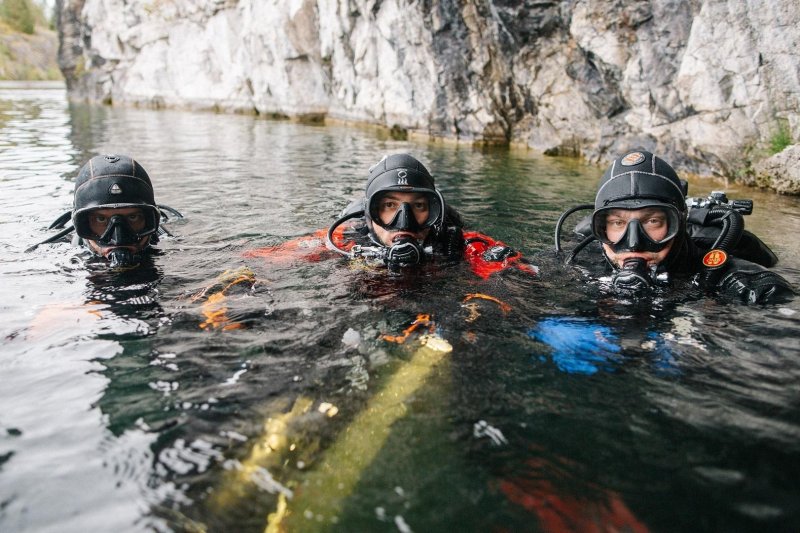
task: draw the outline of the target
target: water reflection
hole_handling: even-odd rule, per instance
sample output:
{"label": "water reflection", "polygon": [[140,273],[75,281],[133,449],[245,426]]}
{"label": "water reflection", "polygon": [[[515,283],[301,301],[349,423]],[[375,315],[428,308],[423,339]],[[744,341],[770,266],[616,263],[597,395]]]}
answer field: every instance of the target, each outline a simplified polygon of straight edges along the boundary
{"label": "water reflection", "polygon": [[[532,529],[549,523],[544,503],[563,504],[577,524],[594,525],[600,516],[656,530],[797,529],[800,498],[794,482],[798,474],[799,304],[764,308],[735,306],[713,298],[678,298],[633,304],[611,300],[556,264],[550,250],[554,220],[566,206],[588,200],[599,171],[570,161],[536,159],[529,154],[395,141],[358,129],[304,126],[243,116],[66,105],[62,89],[0,89],[0,189],[0,259],[3,339],[0,428],[0,529],[16,531],[61,530],[264,530],[273,512],[294,529],[359,530]],[[365,170],[385,152],[412,151],[430,167],[449,202],[459,208],[470,226],[523,249],[547,274],[535,280],[516,272],[482,281],[461,264],[413,277],[392,278],[333,259],[314,261],[245,256],[244,251],[277,244],[325,226],[362,189]],[[97,152],[130,152],[149,169],[158,201],[180,209],[187,218],[169,224],[176,238],[162,240],[150,266],[121,276],[74,263],[80,252],[63,243],[23,254],[23,249],[47,236],[46,225],[71,204],[72,179],[80,164]],[[788,236],[800,231],[796,200],[748,190],[730,192],[729,197],[755,197],[757,210],[746,221],[782,258],[780,272],[796,283],[800,278],[800,248]],[[337,487],[339,481],[349,489],[306,509],[298,507],[309,484]],[[380,340],[382,334],[399,335],[422,314],[432,315],[403,345]],[[423,346],[420,335],[431,332],[453,349],[437,352]],[[380,404],[384,391],[398,391],[403,401]],[[510,307],[473,297],[474,292],[489,294]],[[694,181],[692,195],[718,186]],[[379,441],[378,449],[359,448]]]}

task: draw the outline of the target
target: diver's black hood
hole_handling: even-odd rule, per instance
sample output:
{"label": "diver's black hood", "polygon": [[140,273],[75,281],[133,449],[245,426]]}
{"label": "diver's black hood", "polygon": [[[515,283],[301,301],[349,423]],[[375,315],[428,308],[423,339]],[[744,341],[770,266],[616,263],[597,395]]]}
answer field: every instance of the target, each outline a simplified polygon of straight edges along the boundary
{"label": "diver's black hood", "polygon": [[73,206],[75,211],[92,208],[103,207],[111,208],[146,205],[155,208],[154,193],[150,178],[145,169],[129,156],[119,155],[104,155],[94,157],[81,168],[75,182],[75,189]]}
{"label": "diver's black hood", "polygon": [[150,178],[145,169],[129,156],[121,155],[100,155],[92,158],[81,168],[75,182],[72,218],[77,233],[82,237],[90,238],[86,229],[87,225],[86,216],[92,209],[103,208],[112,209],[134,207],[142,209],[148,218],[145,235],[153,233],[158,229],[160,214],[154,198],[154,193]]}
{"label": "diver's black hood", "polygon": [[686,187],[669,164],[647,151],[631,151],[616,159],[601,178],[595,200],[595,211],[609,207],[629,209],[637,209],[652,206],[673,206],[680,212],[685,213],[687,209],[685,199]]}
{"label": "diver's black hood", "polygon": [[407,154],[395,154],[384,157],[379,163],[370,168],[365,193],[367,199],[371,198],[377,192],[392,190],[404,192],[431,192],[435,190],[434,178],[420,161]]}
{"label": "diver's black hood", "polygon": [[368,221],[373,222],[374,202],[380,194],[389,191],[420,193],[428,195],[430,210],[429,219],[425,226],[433,228],[436,233],[441,232],[444,222],[446,208],[443,197],[435,187],[434,178],[423,164],[415,158],[407,154],[393,154],[385,157],[370,169],[365,190],[365,214]]}
{"label": "diver's black hood", "polygon": [[679,178],[674,169],[667,163],[650,152],[642,150],[631,151],[616,159],[601,177],[595,199],[593,221],[599,212],[614,209],[640,209],[648,207],[663,207],[677,212],[679,226],[670,251],[660,268],[672,271],[681,268],[680,262],[685,260],[689,252],[687,243],[686,218],[687,209],[686,202],[687,184]]}

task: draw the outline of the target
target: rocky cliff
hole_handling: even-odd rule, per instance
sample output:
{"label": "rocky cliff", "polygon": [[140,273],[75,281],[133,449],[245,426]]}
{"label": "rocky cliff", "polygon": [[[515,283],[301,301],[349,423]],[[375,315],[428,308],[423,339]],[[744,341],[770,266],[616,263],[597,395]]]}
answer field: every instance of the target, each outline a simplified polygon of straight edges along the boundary
{"label": "rocky cliff", "polygon": [[52,30],[38,27],[32,35],[17,31],[0,21],[0,80],[61,80],[62,76],[56,61],[56,52],[58,45],[57,35]]}
{"label": "rocky cliff", "polygon": [[157,106],[182,106],[316,119],[326,118],[382,124],[397,130],[471,142],[516,143],[550,154],[580,155],[601,162],[632,146],[648,147],[687,172],[732,174],[752,161],[778,130],[800,138],[800,4],[795,0],[659,0],[641,1],[601,0],[57,0],[61,39],[60,62],[73,98]]}

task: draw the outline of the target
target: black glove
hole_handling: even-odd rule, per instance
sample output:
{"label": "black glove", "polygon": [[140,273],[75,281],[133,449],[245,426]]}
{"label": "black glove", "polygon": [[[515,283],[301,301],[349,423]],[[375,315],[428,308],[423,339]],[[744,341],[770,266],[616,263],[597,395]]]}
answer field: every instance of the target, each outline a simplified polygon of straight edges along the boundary
{"label": "black glove", "polygon": [[765,269],[753,271],[747,270],[732,269],[719,280],[718,289],[722,295],[739,300],[744,303],[753,304],[771,303],[788,300],[794,294],[794,290],[786,280],[774,272]]}
{"label": "black glove", "polygon": [[483,254],[483,259],[488,262],[500,262],[515,254],[516,252],[513,248],[503,245],[496,245],[486,250]]}

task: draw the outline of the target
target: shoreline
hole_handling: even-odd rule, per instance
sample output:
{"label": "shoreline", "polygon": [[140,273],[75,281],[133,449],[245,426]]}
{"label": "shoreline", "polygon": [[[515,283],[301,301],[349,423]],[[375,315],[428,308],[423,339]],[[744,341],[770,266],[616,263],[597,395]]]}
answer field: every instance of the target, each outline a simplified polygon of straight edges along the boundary
{"label": "shoreline", "polygon": [[[571,160],[577,164],[601,168],[605,162],[591,160],[579,152],[575,155],[563,154],[550,155],[521,142],[491,142],[479,139],[455,138],[435,135],[419,130],[401,128],[373,122],[333,117],[323,113],[290,115],[281,113],[261,113],[243,108],[212,106],[197,104],[174,104],[166,105],[162,102],[158,105],[144,101],[127,101],[106,103],[84,98],[71,98],[65,80],[0,80],[0,90],[66,90],[68,101],[108,107],[126,107],[134,109],[165,110],[252,116],[259,119],[279,122],[286,121],[302,124],[335,126],[374,131],[379,134],[398,141],[406,140],[458,147],[467,147],[475,149],[494,149],[527,154],[536,157]],[[711,173],[704,174],[688,171],[678,171],[681,176],[690,180],[714,181],[739,185],[783,195],[800,196],[800,184],[792,182],[792,162],[766,164],[781,159],[783,152],[793,153],[798,150],[798,145],[794,143],[781,152],[749,162],[750,166],[734,169],[731,176]],[[776,172],[776,165],[787,169]],[[768,174],[758,169],[769,168]],[[783,190],[774,184],[782,185]]]}
{"label": "shoreline", "polygon": [[66,82],[62,80],[0,80],[0,90],[27,89],[51,89],[56,90],[60,89],[67,90]]}

